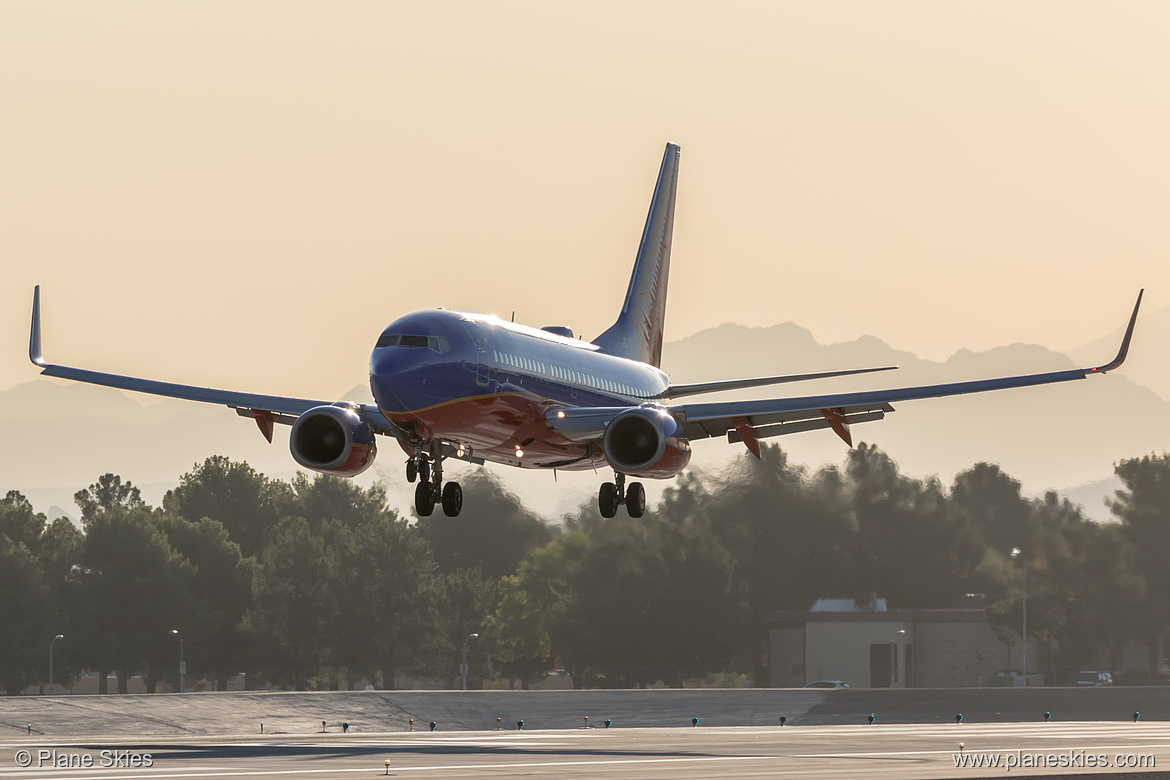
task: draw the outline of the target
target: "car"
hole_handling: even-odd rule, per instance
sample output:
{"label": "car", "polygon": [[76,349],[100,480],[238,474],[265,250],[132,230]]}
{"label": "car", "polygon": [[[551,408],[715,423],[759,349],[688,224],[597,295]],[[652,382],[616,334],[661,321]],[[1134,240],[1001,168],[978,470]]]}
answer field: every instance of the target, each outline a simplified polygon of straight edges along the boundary
{"label": "car", "polygon": [[802,687],[806,688],[829,689],[847,688],[851,687],[846,683],[839,680],[822,680],[808,683]]}
{"label": "car", "polygon": [[1076,682],[1076,686],[1081,687],[1113,685],[1113,679],[1111,673],[1103,671],[1081,671],[1078,675]]}

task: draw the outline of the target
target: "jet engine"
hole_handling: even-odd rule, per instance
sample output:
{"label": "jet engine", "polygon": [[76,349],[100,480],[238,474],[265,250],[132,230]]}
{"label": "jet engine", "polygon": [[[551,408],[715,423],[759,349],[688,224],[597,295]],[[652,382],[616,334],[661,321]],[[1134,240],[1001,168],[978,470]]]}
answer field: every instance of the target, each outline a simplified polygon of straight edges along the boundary
{"label": "jet engine", "polygon": [[376,454],[375,433],[355,410],[346,406],[319,406],[306,411],[294,422],[290,436],[290,449],[295,460],[302,466],[317,471],[352,477],[364,472],[374,461]]}
{"label": "jet engine", "polygon": [[637,407],[621,412],[606,427],[603,442],[604,453],[607,461],[618,472],[630,475],[654,478],[669,478],[680,472],[689,462],[691,451],[690,445],[678,422],[664,409],[649,407]]}

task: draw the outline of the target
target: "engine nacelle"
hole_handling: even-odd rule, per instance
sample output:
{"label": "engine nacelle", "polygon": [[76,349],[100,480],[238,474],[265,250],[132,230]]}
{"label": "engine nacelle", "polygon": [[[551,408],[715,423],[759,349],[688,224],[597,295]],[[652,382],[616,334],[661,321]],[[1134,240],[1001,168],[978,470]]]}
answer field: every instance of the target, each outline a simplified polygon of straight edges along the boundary
{"label": "engine nacelle", "polygon": [[606,460],[619,473],[650,478],[667,478],[675,476],[688,464],[691,453],[690,444],[677,420],[664,410],[651,407],[638,407],[621,412],[606,427],[603,443]]}
{"label": "engine nacelle", "polygon": [[342,406],[319,406],[311,409],[302,414],[293,425],[290,437],[290,450],[297,463],[311,470],[347,476],[355,476],[366,470],[374,461],[376,454],[375,433],[353,408]]}

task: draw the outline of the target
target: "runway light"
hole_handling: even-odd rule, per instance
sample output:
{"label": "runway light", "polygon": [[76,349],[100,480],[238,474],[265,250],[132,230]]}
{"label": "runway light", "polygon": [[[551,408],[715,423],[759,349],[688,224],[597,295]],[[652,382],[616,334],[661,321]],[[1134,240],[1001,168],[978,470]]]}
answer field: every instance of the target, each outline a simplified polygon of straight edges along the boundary
{"label": "runway light", "polygon": [[779,722],[781,727],[783,727],[786,723],[786,716],[780,716]]}
{"label": "runway light", "polygon": [[409,730],[413,732],[413,725],[414,721],[412,717],[410,720],[409,718]]}
{"label": "runway light", "polygon": [[584,726],[587,730],[588,726],[588,716],[584,716]]}
{"label": "runway light", "polygon": [[959,713],[955,715],[955,723],[958,724],[962,723],[963,719],[963,717],[962,713]]}
{"label": "runway light", "polygon": [[260,733],[263,734],[264,732],[264,724],[262,720],[260,723]]}
{"label": "runway light", "polygon": [[429,725],[430,725],[430,729],[432,732],[437,731],[438,725],[437,721],[431,721]]}
{"label": "runway light", "polygon": [[390,762],[391,761],[387,760],[385,762],[385,774],[387,775],[389,774],[389,770]]}
{"label": "runway light", "polygon": [[350,726],[349,722],[343,722],[342,727],[343,725],[343,733],[347,733]]}
{"label": "runway light", "polygon": [[517,721],[517,730],[522,730],[524,726],[525,721],[521,719]]}
{"label": "runway light", "polygon": [[1133,714],[1133,722],[1138,722],[1140,718],[1140,712],[1136,710]]}
{"label": "runway light", "polygon": [[326,722],[327,721],[323,720],[321,721],[322,725],[322,733],[326,733]]}
{"label": "runway light", "polygon": [[965,746],[963,742],[959,742],[959,749],[961,754],[963,753]]}
{"label": "runway light", "polygon": [[1044,714],[1044,720],[1045,722],[1049,722],[1051,718],[1051,712],[1047,710]]}
{"label": "runway light", "polygon": [[27,726],[28,735],[31,736],[31,733],[32,727],[31,723],[28,723]]}
{"label": "runway light", "polygon": [[607,718],[604,722],[604,726],[608,729],[612,724],[611,720]]}
{"label": "runway light", "polygon": [[699,722],[699,718],[694,716],[691,720],[692,724],[693,727],[697,727],[697,726]]}
{"label": "runway light", "polygon": [[868,723],[871,725],[875,722],[876,718],[874,713],[871,713],[868,717]]}
{"label": "runway light", "polygon": [[497,730],[501,730],[501,718],[497,716],[496,722],[496,726]]}

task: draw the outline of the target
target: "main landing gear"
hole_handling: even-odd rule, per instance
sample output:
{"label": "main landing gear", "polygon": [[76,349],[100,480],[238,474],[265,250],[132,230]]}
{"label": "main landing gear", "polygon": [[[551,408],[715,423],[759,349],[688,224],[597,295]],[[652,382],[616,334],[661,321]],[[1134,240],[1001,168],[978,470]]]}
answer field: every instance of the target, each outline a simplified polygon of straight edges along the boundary
{"label": "main landing gear", "polygon": [[456,482],[449,482],[443,485],[442,478],[442,456],[424,454],[420,448],[406,464],[406,474],[408,482],[417,482],[415,493],[415,510],[420,517],[430,517],[437,503],[441,504],[445,515],[452,518],[460,514],[463,502],[461,486]]}
{"label": "main landing gear", "polygon": [[633,482],[625,487],[625,474],[615,473],[615,483],[605,482],[600,486],[598,501],[600,513],[605,518],[611,518],[615,516],[619,505],[624,504],[630,517],[639,518],[643,516],[646,508],[646,499],[644,487],[640,482]]}

